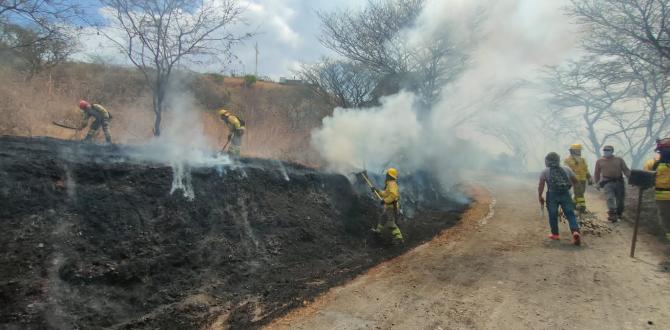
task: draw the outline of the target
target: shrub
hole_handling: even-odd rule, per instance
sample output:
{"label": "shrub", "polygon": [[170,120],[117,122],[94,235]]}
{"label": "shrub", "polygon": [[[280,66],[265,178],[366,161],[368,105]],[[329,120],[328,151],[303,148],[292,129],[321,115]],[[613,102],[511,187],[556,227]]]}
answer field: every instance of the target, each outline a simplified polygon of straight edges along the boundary
{"label": "shrub", "polygon": [[254,75],[245,75],[244,80],[244,86],[248,88],[254,86],[257,81],[257,77]]}

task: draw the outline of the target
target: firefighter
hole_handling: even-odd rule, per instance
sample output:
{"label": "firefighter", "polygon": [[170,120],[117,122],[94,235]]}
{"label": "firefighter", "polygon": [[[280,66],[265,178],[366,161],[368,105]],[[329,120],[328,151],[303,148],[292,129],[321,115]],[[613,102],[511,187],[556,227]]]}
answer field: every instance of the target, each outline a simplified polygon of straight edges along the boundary
{"label": "firefighter", "polygon": [[382,198],[381,203],[384,208],[376,227],[372,230],[379,235],[389,235],[394,245],[403,243],[403,237],[397,223],[400,213],[400,208],[399,201],[400,197],[399,188],[397,183],[398,175],[397,169],[393,168],[389,168],[386,172],[385,186],[383,191],[373,187],[370,188]]}
{"label": "firefighter", "polygon": [[564,161],[564,164],[571,169],[577,178],[577,182],[573,188],[573,200],[577,211],[582,213],[586,211],[586,203],[585,196],[586,185],[593,185],[593,180],[590,173],[589,173],[587,164],[585,160],[581,155],[582,145],[577,143],[571,145],[569,150],[570,154]]}
{"label": "firefighter", "polygon": [[666,239],[670,241],[670,137],[657,141],[657,156],[653,163],[651,170],[656,171],[655,178],[655,197],[661,225],[666,234]]}
{"label": "firefighter", "polygon": [[112,117],[108,111],[102,106],[98,104],[92,104],[84,100],[80,100],[79,107],[82,112],[82,122],[79,128],[84,129],[88,124],[89,119],[93,116],[94,120],[84,140],[86,142],[90,142],[97,134],[100,127],[102,126],[106,142],[111,144],[112,142],[111,134],[109,128],[109,122]]}
{"label": "firefighter", "polygon": [[660,154],[658,150],[656,150],[653,159],[650,159],[645,162],[643,166],[643,170],[648,171],[654,171],[654,167],[655,165],[661,158]]}
{"label": "firefighter", "polygon": [[227,144],[231,144],[228,149],[228,153],[233,156],[240,157],[242,137],[245,131],[245,122],[239,117],[235,115],[224,109],[220,109],[218,112],[221,120],[225,122],[228,127],[229,131]]}

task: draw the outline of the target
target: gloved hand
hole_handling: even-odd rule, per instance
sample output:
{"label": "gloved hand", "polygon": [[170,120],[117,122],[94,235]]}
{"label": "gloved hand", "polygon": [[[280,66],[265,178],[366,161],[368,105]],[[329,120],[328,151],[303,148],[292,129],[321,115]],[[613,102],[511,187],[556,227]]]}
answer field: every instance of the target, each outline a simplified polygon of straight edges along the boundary
{"label": "gloved hand", "polygon": [[370,187],[372,193],[376,193],[378,190],[376,187]]}
{"label": "gloved hand", "polygon": [[383,206],[385,206],[385,201],[384,200],[380,200],[380,204]]}
{"label": "gloved hand", "polygon": [[587,182],[589,186],[592,186],[594,183],[593,179],[591,178],[589,178]]}

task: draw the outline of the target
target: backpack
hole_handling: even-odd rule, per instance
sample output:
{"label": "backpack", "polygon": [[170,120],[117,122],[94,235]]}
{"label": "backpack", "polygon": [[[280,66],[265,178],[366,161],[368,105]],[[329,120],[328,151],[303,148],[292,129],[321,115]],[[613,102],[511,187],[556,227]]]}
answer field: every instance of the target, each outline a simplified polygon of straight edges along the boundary
{"label": "backpack", "polygon": [[561,193],[569,191],[572,185],[565,170],[560,167],[552,167],[554,168],[549,168],[549,172],[547,180],[548,187],[551,192]]}

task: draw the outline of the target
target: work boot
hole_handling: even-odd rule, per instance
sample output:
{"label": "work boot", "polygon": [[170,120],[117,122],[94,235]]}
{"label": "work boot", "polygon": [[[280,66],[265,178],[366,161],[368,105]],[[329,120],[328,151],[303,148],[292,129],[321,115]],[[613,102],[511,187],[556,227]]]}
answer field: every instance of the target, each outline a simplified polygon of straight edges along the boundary
{"label": "work boot", "polygon": [[612,210],[608,211],[608,220],[613,223],[616,223],[618,221],[618,217],[615,210]]}
{"label": "work boot", "polygon": [[404,240],[402,239],[393,239],[392,241],[392,245],[395,246],[400,246],[404,244]]}
{"label": "work boot", "polygon": [[371,231],[376,234],[381,234],[381,233],[383,229],[383,225],[381,224],[376,224],[378,225],[374,228],[371,228]]}
{"label": "work boot", "polygon": [[581,243],[581,236],[579,232],[580,231],[573,231],[572,236],[573,234],[573,239],[572,243],[577,246],[579,246]]}

